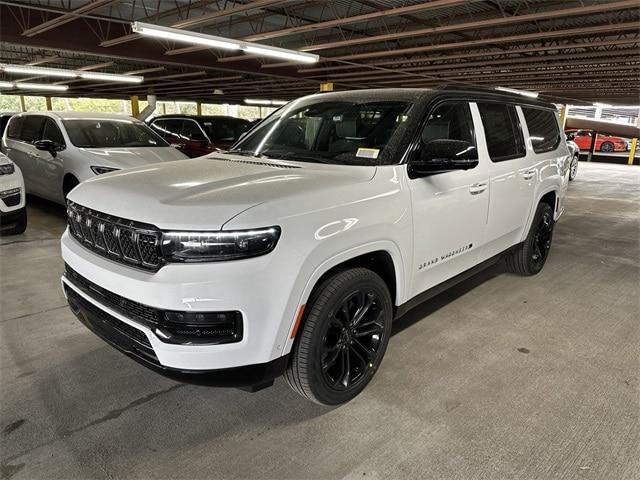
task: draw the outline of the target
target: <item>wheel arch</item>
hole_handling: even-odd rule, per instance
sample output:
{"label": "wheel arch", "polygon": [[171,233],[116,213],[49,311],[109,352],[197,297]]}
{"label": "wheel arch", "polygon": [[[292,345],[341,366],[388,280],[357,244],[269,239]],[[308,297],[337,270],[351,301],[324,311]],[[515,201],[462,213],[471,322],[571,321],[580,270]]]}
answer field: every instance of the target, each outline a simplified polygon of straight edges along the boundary
{"label": "wheel arch", "polygon": [[554,219],[556,214],[556,203],[560,195],[560,190],[555,184],[540,191],[537,197],[537,201],[533,203],[527,222],[526,227],[523,231],[521,241],[524,241],[528,233],[534,218],[536,210],[541,203],[546,203],[551,207],[554,213]]}
{"label": "wheel arch", "polygon": [[283,350],[283,354],[289,352],[300,331],[300,327],[304,320],[305,307],[315,288],[327,278],[337,272],[351,268],[362,267],[370,269],[380,276],[389,289],[394,309],[401,304],[405,294],[406,283],[404,277],[405,273],[401,253],[396,244],[390,241],[382,241],[369,244],[339,253],[320,264],[309,277],[296,305],[296,313],[287,330],[287,338]]}
{"label": "wheel arch", "polygon": [[66,172],[63,177],[62,186],[62,190],[63,198],[66,198],[66,194],[69,192],[68,188],[75,180],[76,184],[76,185],[80,183],[80,181],[77,175],[72,172]]}

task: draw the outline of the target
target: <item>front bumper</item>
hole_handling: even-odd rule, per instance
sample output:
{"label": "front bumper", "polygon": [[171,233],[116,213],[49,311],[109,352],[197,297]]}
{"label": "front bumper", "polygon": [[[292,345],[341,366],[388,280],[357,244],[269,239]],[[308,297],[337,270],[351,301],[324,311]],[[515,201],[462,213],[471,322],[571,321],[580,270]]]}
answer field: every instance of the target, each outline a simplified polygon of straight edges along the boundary
{"label": "front bumper", "polygon": [[[176,264],[164,266],[157,272],[148,272],[126,266],[97,255],[80,244],[66,231],[61,242],[63,260],[70,268],[99,288],[143,306],[166,311],[209,312],[238,311],[243,317],[241,341],[218,344],[174,344],[162,341],[151,326],[137,319],[136,315],[127,313],[126,308],[110,308],[110,304],[65,276],[62,281],[64,291],[79,297],[105,314],[143,334],[154,357],[150,360],[156,367],[170,371],[204,372],[262,365],[261,369],[282,357],[295,312],[295,305],[289,315],[287,308],[288,299],[286,282],[280,281],[268,255],[243,261],[206,264]],[[139,346],[137,356],[149,362]],[[130,354],[128,345],[123,351]]]}
{"label": "front bumper", "polygon": [[64,283],[64,291],[71,309],[78,319],[90,330],[110,345],[145,366],[162,375],[177,381],[201,385],[207,385],[227,387],[249,387],[258,388],[271,384],[275,378],[283,374],[288,362],[288,356],[284,356],[270,362],[233,368],[213,370],[189,370],[172,368],[161,365],[146,335],[142,331],[123,322],[86,299],[73,288]]}

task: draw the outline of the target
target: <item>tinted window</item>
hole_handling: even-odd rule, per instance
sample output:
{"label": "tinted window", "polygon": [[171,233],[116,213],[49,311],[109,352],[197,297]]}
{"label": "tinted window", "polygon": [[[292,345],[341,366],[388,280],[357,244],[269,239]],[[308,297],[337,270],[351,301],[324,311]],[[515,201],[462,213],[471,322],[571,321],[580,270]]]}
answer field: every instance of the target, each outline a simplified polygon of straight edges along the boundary
{"label": "tinted window", "polygon": [[45,118],[46,117],[34,115],[30,115],[25,117],[24,116],[24,121],[20,135],[20,140],[25,142],[32,143],[36,141],[41,139],[41,135]]}
{"label": "tinted window", "polygon": [[557,148],[560,142],[560,133],[555,113],[548,110],[522,107],[523,112],[528,129],[534,152],[537,153],[542,153],[554,150]]}
{"label": "tinted window", "polygon": [[11,117],[11,115],[2,115],[4,116],[0,116],[0,137],[2,136]]}
{"label": "tinted window", "polygon": [[47,117],[44,124],[44,129],[42,135],[42,139],[51,140],[57,144],[64,145],[64,139],[60,130],[53,120]]}
{"label": "tinted window", "polygon": [[524,142],[516,110],[514,106],[500,103],[478,103],[478,105],[484,129],[487,146],[491,160],[495,162],[503,161],[521,157],[525,155],[525,149]]}
{"label": "tinted window", "polygon": [[421,135],[421,139],[423,146],[427,146],[431,142],[439,140],[457,140],[468,144],[463,158],[472,159],[477,159],[477,154],[473,123],[468,103],[446,103],[438,106],[430,113],[427,122]]}
{"label": "tinted window", "polygon": [[243,133],[249,130],[251,126],[250,122],[232,118],[227,119],[207,119],[200,121],[200,125],[202,126],[212,142],[235,142],[241,135]]}
{"label": "tinted window", "polygon": [[16,139],[20,139],[20,134],[23,122],[24,122],[24,117],[14,117],[9,123],[7,134],[8,138]]}
{"label": "tinted window", "polygon": [[181,140],[182,120],[176,119],[161,119],[153,122],[152,126],[156,132],[157,132],[164,138],[168,141],[173,143]]}
{"label": "tinted window", "polygon": [[138,147],[164,147],[168,145],[165,141],[145,124],[141,122],[122,119],[71,119],[62,121],[72,144],[81,148],[115,148]]}
{"label": "tinted window", "polygon": [[195,121],[191,120],[184,120],[182,128],[182,135],[185,139],[197,141],[208,141],[201,129]]}

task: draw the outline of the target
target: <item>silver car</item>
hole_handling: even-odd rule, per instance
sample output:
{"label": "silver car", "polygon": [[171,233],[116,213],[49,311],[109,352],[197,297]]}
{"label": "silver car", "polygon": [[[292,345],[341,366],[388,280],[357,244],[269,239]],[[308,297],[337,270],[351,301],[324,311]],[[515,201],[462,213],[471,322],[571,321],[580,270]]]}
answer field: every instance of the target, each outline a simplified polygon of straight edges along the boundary
{"label": "silver car", "polygon": [[59,203],[64,203],[67,194],[80,182],[104,173],[149,164],[187,158],[149,128],[145,123],[127,116],[96,113],[59,112],[31,112],[15,115],[10,119],[2,139],[2,151],[23,170],[26,192]]}

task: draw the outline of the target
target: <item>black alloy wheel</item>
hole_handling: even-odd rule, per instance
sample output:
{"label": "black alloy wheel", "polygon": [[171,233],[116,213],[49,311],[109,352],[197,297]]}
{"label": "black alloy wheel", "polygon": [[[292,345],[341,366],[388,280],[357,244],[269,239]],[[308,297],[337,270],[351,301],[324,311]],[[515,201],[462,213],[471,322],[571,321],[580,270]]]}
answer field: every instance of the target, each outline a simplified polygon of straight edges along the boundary
{"label": "black alloy wheel", "polygon": [[360,393],[373,377],[382,362],[390,336],[393,314],[393,305],[388,287],[379,275],[369,269],[358,267],[333,273],[317,285],[309,298],[301,324],[291,352],[291,360],[284,376],[290,387],[299,394],[317,403],[325,405],[337,405],[348,402]]}
{"label": "black alloy wheel", "polygon": [[321,362],[323,378],[331,388],[338,390],[345,390],[351,388],[363,379],[368,369],[373,367],[377,362],[377,357],[385,331],[385,326],[382,319],[384,312],[380,306],[380,301],[373,290],[357,290],[348,295],[337,308],[331,312],[326,328],[321,349]]}
{"label": "black alloy wheel", "polygon": [[506,255],[505,262],[508,270],[516,274],[524,276],[529,276],[538,274],[542,269],[548,257],[551,246],[553,234],[554,222],[553,216],[554,212],[553,208],[547,203],[540,203],[537,208],[526,238],[523,242],[517,245]]}
{"label": "black alloy wheel", "polygon": [[547,258],[551,246],[553,231],[553,225],[554,223],[552,214],[549,208],[549,211],[545,211],[540,217],[535,228],[530,260],[532,264],[533,270],[540,271]]}

